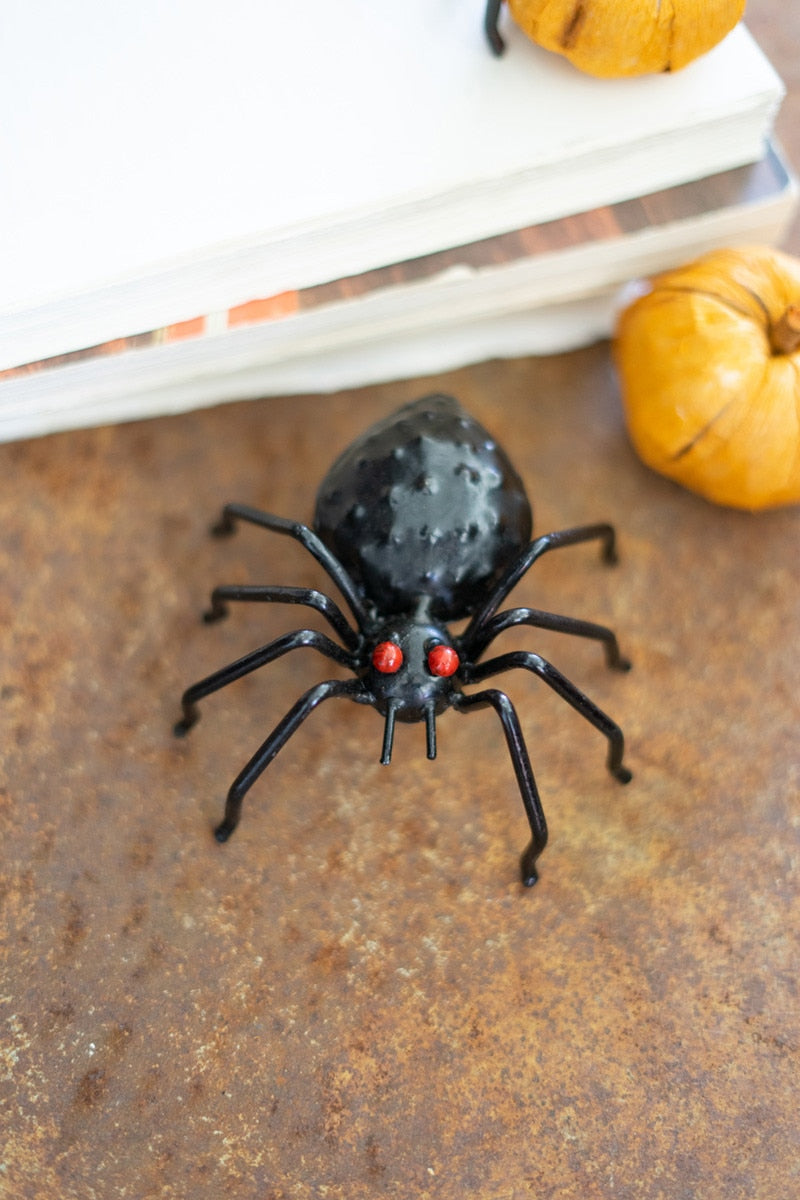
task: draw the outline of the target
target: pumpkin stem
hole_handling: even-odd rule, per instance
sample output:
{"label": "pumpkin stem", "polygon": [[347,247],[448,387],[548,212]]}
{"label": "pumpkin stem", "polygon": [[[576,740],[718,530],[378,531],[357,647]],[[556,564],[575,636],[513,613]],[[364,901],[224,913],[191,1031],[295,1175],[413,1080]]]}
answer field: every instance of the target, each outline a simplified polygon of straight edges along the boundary
{"label": "pumpkin stem", "polygon": [[800,304],[791,304],[772,326],[769,333],[770,344],[774,355],[789,355],[800,349]]}

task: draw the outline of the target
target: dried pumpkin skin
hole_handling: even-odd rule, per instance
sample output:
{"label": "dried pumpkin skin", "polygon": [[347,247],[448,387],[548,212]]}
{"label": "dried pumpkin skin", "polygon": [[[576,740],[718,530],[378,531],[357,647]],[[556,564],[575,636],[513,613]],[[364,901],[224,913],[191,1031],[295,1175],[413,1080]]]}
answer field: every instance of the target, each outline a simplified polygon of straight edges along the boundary
{"label": "dried pumpkin skin", "polygon": [[538,45],[564,55],[580,70],[601,78],[615,78],[678,70],[711,49],[732,30],[744,13],[745,0],[580,0],[508,0],[510,10],[516,22]]}
{"label": "dried pumpkin skin", "polygon": [[694,262],[654,278],[649,291],[624,310],[618,321],[613,350],[620,379],[629,435],[639,456],[650,467],[714,502],[742,509],[757,510],[800,502],[800,260],[768,247],[744,247],[710,252]]}

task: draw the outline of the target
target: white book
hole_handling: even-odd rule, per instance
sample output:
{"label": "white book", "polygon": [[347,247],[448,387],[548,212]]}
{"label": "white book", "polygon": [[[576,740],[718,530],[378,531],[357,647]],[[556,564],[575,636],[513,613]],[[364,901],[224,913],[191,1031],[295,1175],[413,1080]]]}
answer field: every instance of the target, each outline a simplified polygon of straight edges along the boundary
{"label": "white book", "polygon": [[307,391],[322,392],[441,371],[494,356],[552,353],[585,344],[610,334],[621,289],[631,280],[686,261],[716,245],[779,241],[797,204],[797,183],[773,149],[761,162],[663,191],[330,282],[266,297],[233,309],[0,374],[0,440],[174,412],[235,399]]}
{"label": "white book", "polygon": [[500,60],[488,53],[483,30],[484,0],[257,0],[137,0],[133,5],[97,0],[5,0],[0,18],[0,371],[179,322],[289,290],[305,288],[722,171],[758,159],[783,93],[779,79],[742,25],[702,58],[676,74],[600,82],[536,46],[508,22],[504,27],[509,49]]}

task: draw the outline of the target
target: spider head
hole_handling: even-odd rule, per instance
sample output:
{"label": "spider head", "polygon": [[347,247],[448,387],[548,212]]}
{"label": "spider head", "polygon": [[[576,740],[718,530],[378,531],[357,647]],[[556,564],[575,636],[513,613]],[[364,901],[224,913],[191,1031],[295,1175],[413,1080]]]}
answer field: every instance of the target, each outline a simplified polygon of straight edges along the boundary
{"label": "spider head", "polygon": [[424,619],[398,618],[378,628],[370,644],[366,679],[376,707],[386,720],[381,762],[390,762],[395,720],[407,722],[426,721],[428,757],[435,758],[435,716],[448,707],[457,684],[460,662],[451,637],[444,627]]}

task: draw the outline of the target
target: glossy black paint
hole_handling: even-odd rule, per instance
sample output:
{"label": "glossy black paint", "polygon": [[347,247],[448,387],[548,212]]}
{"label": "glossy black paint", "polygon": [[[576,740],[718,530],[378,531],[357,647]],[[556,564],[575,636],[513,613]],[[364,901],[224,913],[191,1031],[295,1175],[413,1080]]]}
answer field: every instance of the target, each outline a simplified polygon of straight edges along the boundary
{"label": "glossy black paint", "polygon": [[[528,887],[537,881],[536,862],[547,841],[547,827],[518,717],[508,696],[494,687],[467,693],[463,688],[514,668],[530,671],[545,682],[603,734],[608,741],[608,770],[623,784],[632,777],[623,763],[624,741],[621,729],[570,681],[536,653],[517,651],[480,662],[483,652],[506,629],[524,624],[571,634],[601,642],[610,668],[628,670],[613,632],[601,625],[529,608],[498,610],[510,591],[539,557],[553,549],[598,540],[604,562],[616,562],[614,529],[603,523],[547,534],[531,541],[532,513],[522,482],[502,449],[452,397],[433,395],[404,407],[366,431],[335,461],[319,488],[313,528],[238,504],[227,504],[214,531],[219,536],[231,534],[240,520],[292,537],[304,545],[337,586],[350,610],[353,623],[333,600],[317,590],[273,585],[226,585],[213,590],[207,622],[225,617],[229,601],[277,602],[307,606],[323,616],[339,641],[307,628],[284,635],[196,683],[184,693],[176,734],[186,734],[198,718],[198,701],[290,651],[306,646],[353,671],[353,679],[321,682],[299,698],[238,775],[228,792],[224,819],[214,833],[225,842],[237,826],[245,794],[303,721],[322,701],[339,696],[373,706],[385,719],[380,761],[390,762],[396,721],[425,723],[428,757],[436,755],[436,718],[449,707],[464,712],[491,706],[500,718],[531,831],[531,840],[522,857],[522,880]],[[437,674],[435,647],[443,647],[450,674]],[[469,617],[463,632],[454,636],[447,624]]]}
{"label": "glossy black paint", "polygon": [[532,513],[522,482],[506,455],[483,428],[450,396],[434,395],[406,407],[366,431],[336,461],[320,485],[313,528],[349,574],[367,602],[385,613],[409,613],[425,602],[430,615],[450,621],[469,615],[531,538]]}

